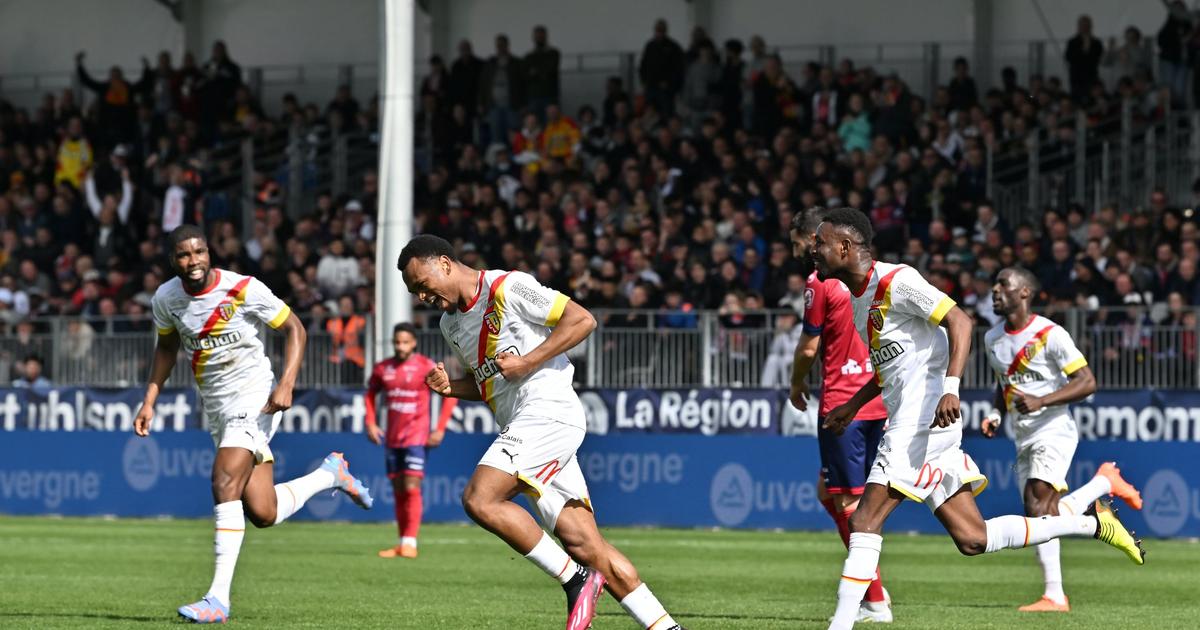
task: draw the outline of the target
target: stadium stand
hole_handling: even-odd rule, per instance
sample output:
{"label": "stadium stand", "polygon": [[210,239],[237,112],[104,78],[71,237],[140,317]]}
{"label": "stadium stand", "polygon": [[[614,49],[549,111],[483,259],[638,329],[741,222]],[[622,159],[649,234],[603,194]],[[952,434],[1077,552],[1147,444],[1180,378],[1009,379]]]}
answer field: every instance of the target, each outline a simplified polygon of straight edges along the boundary
{"label": "stadium stand", "polygon": [[[721,359],[759,366],[721,382],[757,383],[779,370],[780,357],[766,370],[772,338],[789,334],[793,324],[776,310],[802,307],[803,279],[788,250],[787,227],[794,211],[813,206],[854,206],[871,216],[880,259],[913,264],[985,325],[995,321],[988,292],[997,269],[1019,263],[1039,275],[1048,311],[1067,313],[1119,342],[1103,349],[1115,365],[1169,357],[1174,373],[1194,379],[1200,253],[1191,201],[1148,183],[1144,199],[1072,198],[1064,192],[1015,216],[987,196],[992,185],[1029,177],[1030,151],[1043,174],[1072,159],[1081,131],[1089,142],[1130,124],[1149,130],[1172,124],[1187,96],[1168,77],[1151,75],[1149,47],[1135,28],[1117,46],[1079,33],[1067,48],[1069,77],[1020,76],[1010,66],[997,89],[979,90],[966,59],[955,60],[953,76],[927,98],[912,92],[903,78],[849,62],[785,64],[760,37],[716,43],[700,28],[682,46],[661,20],[638,60],[638,85],[608,77],[603,100],[566,113],[560,106],[559,54],[548,33],[520,56],[502,34],[485,60],[464,40],[452,62],[435,57],[419,86],[417,229],[447,237],[468,264],[524,269],[592,309],[656,309],[605,315],[598,343],[648,357],[634,368],[651,370],[650,357],[698,351],[689,332],[713,320],[719,343],[755,347]],[[72,91],[48,95],[33,112],[0,102],[0,323],[7,332],[0,381],[20,378],[30,344],[41,344],[48,374],[67,382],[96,360],[89,349],[105,335],[149,331],[148,298],[170,272],[162,259],[161,235],[180,223],[198,223],[210,234],[215,264],[257,275],[305,317],[333,383],[361,375],[363,339],[348,335],[372,309],[377,176],[367,167],[356,168],[335,193],[320,165],[335,138],[352,136],[368,154],[379,123],[377,99],[360,104],[345,86],[323,107],[287,96],[270,116],[221,42],[205,62],[162,54],[135,80],[114,67],[101,82],[89,72],[82,52],[75,63],[91,100],[79,102]],[[637,370],[588,377],[635,383]],[[137,380],[145,363],[130,353],[129,380]],[[239,154],[248,144],[255,158],[248,174]],[[684,369],[662,382],[696,382]],[[303,193],[312,198],[297,211],[290,202]],[[1118,74],[1106,85],[1100,65]],[[238,193],[250,177],[254,197]],[[1160,34],[1160,55],[1172,52]],[[339,365],[351,356],[359,370]]]}

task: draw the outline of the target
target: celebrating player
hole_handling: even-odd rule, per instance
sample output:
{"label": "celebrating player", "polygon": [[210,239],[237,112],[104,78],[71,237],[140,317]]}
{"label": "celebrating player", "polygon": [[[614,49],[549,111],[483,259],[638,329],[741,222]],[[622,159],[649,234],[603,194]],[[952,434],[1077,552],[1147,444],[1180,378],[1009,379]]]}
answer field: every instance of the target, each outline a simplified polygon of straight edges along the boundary
{"label": "celebrating player", "polygon": [[866,589],[875,576],[882,544],[881,530],[888,516],[906,498],[927,504],[965,556],[1039,544],[1063,536],[1092,536],[1123,551],[1136,565],[1145,562],[1141,546],[1119,521],[1108,502],[1098,499],[1086,513],[1033,518],[1011,515],[983,520],[973,497],[986,486],[986,478],[961,447],[959,383],[970,349],[972,321],[951,299],[928,283],[918,272],[906,266],[875,262],[870,247],[874,232],[864,213],[852,207],[829,211],[814,236],[813,257],[821,277],[841,279],[851,290],[855,324],[868,347],[877,378],[868,382],[848,401],[825,416],[825,427],[841,432],[867,402],[882,393],[889,421],[859,505],[850,520],[849,550],[838,589],[838,603],[830,628],[852,628]]}
{"label": "celebrating player", "polygon": [[[393,357],[377,363],[373,368],[365,398],[367,436],[374,444],[385,444],[387,474],[392,483],[395,501],[395,514],[400,537],[397,545],[380,551],[378,555],[384,558],[415,558],[417,554],[417,540],[423,509],[421,489],[426,457],[426,449],[438,446],[443,440],[445,427],[457,402],[454,398],[444,398],[436,430],[430,433],[430,396],[424,378],[436,365],[430,358],[415,352],[417,345],[416,331],[411,323],[398,323],[393,330]],[[376,420],[376,399],[380,392],[385,393],[387,414],[386,437]]]}
{"label": "celebrating player", "polygon": [[[1018,476],[1028,517],[1080,513],[1102,495],[1114,494],[1136,509],[1141,509],[1140,493],[1122,477],[1114,462],[1103,463],[1092,480],[1067,496],[1060,494],[1067,489],[1066,477],[1078,442],[1077,426],[1066,405],[1089,397],[1096,389],[1095,377],[1067,331],[1048,319],[1032,313],[1031,302],[1039,287],[1036,279],[1029,271],[1015,267],[1001,270],[992,289],[994,311],[1006,319],[988,331],[985,337],[988,359],[998,378],[995,408],[981,426],[984,436],[993,437],[1001,423],[1003,409],[1012,415],[1015,425]],[[1018,609],[1024,612],[1069,612],[1069,602],[1063,590],[1058,540],[1050,540],[1035,547],[1046,585],[1041,600]]]}
{"label": "celebrating player", "polygon": [[[820,348],[824,373],[819,414],[822,418],[834,408],[846,402],[865,384],[874,377],[865,346],[854,327],[849,290],[840,280],[821,279],[812,267],[810,252],[813,234],[820,224],[825,208],[814,208],[794,216],[790,231],[793,253],[807,272],[803,333],[796,348],[789,399],[801,411],[807,410],[809,390],[806,379]],[[844,544],[849,545],[849,519],[857,507],[885,425],[886,412],[881,399],[877,396],[863,407],[841,435],[822,427],[817,430],[822,465],[818,488],[821,502],[834,521]],[[858,620],[888,623],[894,618],[877,569],[858,614]]]}
{"label": "celebrating player", "polygon": [[[170,233],[171,263],[177,276],[159,287],[151,302],[158,335],[152,370],[142,406],[135,419],[135,434],[146,437],[152,426],[156,399],[175,365],[180,346],[188,351],[206,420],[217,449],[212,471],[212,493],[215,505],[215,569],[212,583],[204,599],[177,609],[181,617],[197,623],[224,623],[229,618],[231,583],[245,529],[245,515],[258,528],[277,525],[298,511],[316,492],[337,488],[366,510],[373,502],[366,487],[351,475],[341,453],[331,453],[315,472],[276,486],[273,480],[273,455],[268,444],[285,410],[291,406],[294,386],[306,340],[304,327],[288,307],[257,279],[211,267],[208,246],[202,230],[187,224]],[[283,373],[277,384],[256,328],[256,321],[284,331],[287,337]]]}
{"label": "celebrating player", "polygon": [[[572,386],[573,368],[564,353],[585,339],[596,326],[589,312],[558,292],[541,285],[526,273],[494,270],[477,271],[458,262],[448,241],[425,234],[409,241],[397,261],[408,289],[425,303],[444,312],[440,320],[441,333],[472,374],[452,381],[440,363],[426,376],[429,387],[443,396],[484,401],[491,407],[502,432],[484,454],[463,493],[463,505],[468,515],[562,584],[568,596],[567,630],[588,628],[604,583],[628,613],[647,629],[664,630],[679,627],[643,582],[628,559],[604,539],[597,528],[588,492],[576,455],[586,433],[584,409]],[[512,498],[523,492],[529,497],[547,530],[553,532],[567,549],[565,553]]]}

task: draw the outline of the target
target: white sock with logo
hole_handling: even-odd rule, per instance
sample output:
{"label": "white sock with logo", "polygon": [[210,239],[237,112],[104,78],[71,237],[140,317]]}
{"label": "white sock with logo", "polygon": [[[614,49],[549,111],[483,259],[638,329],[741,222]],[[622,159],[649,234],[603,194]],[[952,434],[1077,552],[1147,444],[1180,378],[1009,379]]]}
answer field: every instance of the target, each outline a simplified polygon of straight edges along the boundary
{"label": "white sock with logo", "polygon": [[650,590],[646,584],[642,583],[619,602],[629,615],[648,630],[664,630],[677,624],[666,611],[663,606]]}
{"label": "white sock with logo", "polygon": [[277,502],[277,512],[274,524],[279,524],[300,510],[307,501],[318,492],[331,489],[335,486],[336,479],[330,471],[319,467],[307,475],[274,486]]}
{"label": "white sock with logo", "polygon": [[208,593],[216,598],[227,607],[230,607],[230,592],[234,571],[245,532],[245,524],[242,500],[236,500],[215,505],[214,511],[216,532],[214,545],[215,559],[214,577]]}
{"label": "white sock with logo", "polygon": [[1060,514],[1082,514],[1097,499],[1112,493],[1111,483],[1108,478],[1101,475],[1096,475],[1089,481],[1071,493],[1060,498],[1059,507]]}
{"label": "white sock with logo", "polygon": [[540,540],[535,546],[525,557],[539,567],[547,574],[559,580],[560,584],[565,584],[578,572],[578,566],[563,549],[559,547],[549,535],[543,532]]}

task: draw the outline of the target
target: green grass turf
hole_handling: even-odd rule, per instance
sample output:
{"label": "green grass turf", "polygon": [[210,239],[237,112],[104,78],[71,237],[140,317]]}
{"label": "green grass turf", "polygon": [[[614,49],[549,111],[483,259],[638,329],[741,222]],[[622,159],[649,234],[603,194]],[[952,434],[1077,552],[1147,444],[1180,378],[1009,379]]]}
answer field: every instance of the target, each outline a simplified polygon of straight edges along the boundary
{"label": "green grass turf", "polygon": [[[389,526],[297,522],[267,531],[248,530],[234,585],[233,625],[246,628],[343,628],[496,629],[561,628],[565,617],[563,596],[557,585],[485,531],[467,526],[425,526],[419,560],[382,560],[374,554],[395,539]],[[978,558],[960,558],[946,536],[886,536],[882,564],[894,602],[895,628],[1199,628],[1200,544],[1150,540],[1147,566],[1136,567],[1117,551],[1090,540],[1067,540],[1063,546],[1065,578],[1074,609],[1068,616],[1019,614],[1015,608],[1040,596],[1040,571],[1032,551],[1009,551]],[[101,520],[0,517],[0,628],[150,628],[176,625],[174,608],[202,596],[211,578],[212,524],[208,521]],[[687,628],[824,628],[835,604],[835,593],[844,550],[833,533],[725,531],[612,528],[605,534],[632,559],[660,599]],[[595,630],[637,627],[609,595],[600,604]]]}

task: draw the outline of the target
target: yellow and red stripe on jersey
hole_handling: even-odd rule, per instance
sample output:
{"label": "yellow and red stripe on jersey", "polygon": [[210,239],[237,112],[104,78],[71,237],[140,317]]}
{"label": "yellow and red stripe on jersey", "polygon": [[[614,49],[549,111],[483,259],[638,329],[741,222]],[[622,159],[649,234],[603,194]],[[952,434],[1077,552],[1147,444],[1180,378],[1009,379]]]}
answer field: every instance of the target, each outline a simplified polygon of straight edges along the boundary
{"label": "yellow and red stripe on jersey", "polygon": [[[482,321],[478,346],[477,367],[482,367],[489,358],[494,359],[502,326],[505,308],[505,295],[503,289],[503,285],[510,272],[502,275],[493,282],[489,290],[487,306]],[[494,376],[490,376],[478,384],[482,400],[492,408],[491,399],[494,393]]]}
{"label": "yellow and red stripe on jersey", "polygon": [[[869,349],[878,351],[880,347],[880,335],[892,303],[890,290],[892,281],[897,273],[903,270],[906,266],[898,266],[879,280],[868,314],[867,322]],[[878,384],[882,387],[882,379],[881,372],[876,365],[875,376]]]}
{"label": "yellow and red stripe on jersey", "polygon": [[[197,337],[199,339],[220,334],[236,312],[245,301],[248,286],[251,278],[246,277],[229,290],[224,298],[214,309]],[[198,349],[193,351],[191,365],[197,385],[202,384],[202,371],[215,349]]]}
{"label": "yellow and red stripe on jersey", "polygon": [[1050,332],[1054,329],[1056,325],[1052,324],[1037,332],[1017,353],[1006,372],[1007,379],[1004,384],[1003,395],[1006,407],[1012,409],[1012,399],[1017,390],[1015,385],[1011,383],[1011,377],[1017,374],[1024,373],[1032,361],[1046,346]]}

